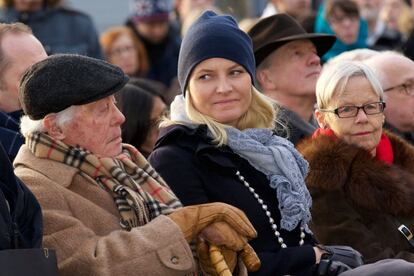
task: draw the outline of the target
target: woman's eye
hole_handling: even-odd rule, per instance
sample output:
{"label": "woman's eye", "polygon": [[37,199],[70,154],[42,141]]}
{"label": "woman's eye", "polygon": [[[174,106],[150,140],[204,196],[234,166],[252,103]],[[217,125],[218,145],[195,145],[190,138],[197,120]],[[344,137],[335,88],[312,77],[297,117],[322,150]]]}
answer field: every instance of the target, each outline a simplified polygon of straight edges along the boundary
{"label": "woman's eye", "polygon": [[231,75],[236,76],[241,74],[243,72],[240,70],[232,70],[231,73]]}
{"label": "woman's eye", "polygon": [[210,75],[208,74],[204,74],[202,75],[201,75],[197,78],[201,80],[206,80],[210,79]]}

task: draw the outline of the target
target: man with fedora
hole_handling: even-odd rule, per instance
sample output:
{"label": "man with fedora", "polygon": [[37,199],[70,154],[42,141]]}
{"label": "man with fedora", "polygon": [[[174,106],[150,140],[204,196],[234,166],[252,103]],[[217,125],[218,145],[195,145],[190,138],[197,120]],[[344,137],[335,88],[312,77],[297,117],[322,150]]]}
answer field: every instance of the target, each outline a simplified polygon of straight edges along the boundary
{"label": "man with fedora", "polygon": [[[120,275],[185,275],[195,272],[196,268],[189,243],[200,236],[211,243],[226,249],[226,257],[237,261],[237,252],[249,249],[247,241],[256,236],[256,232],[241,210],[223,203],[214,203],[183,207],[167,185],[136,149],[129,145],[122,144],[120,127],[125,118],[115,105],[114,93],[118,91],[127,83],[128,79],[121,69],[100,60],[78,55],[54,55],[34,65],[22,76],[19,95],[25,115],[22,120],[21,130],[26,139],[26,144],[22,146],[14,162],[16,175],[29,187],[38,199],[43,211],[44,233],[44,246],[54,248],[57,254],[60,275],[99,275],[103,276]],[[259,261],[251,249],[243,260],[248,264]],[[200,261],[201,269],[212,270],[211,262],[208,258]]]}
{"label": "man with fedora", "polygon": [[256,76],[257,81],[263,93],[273,99],[281,106],[282,118],[288,129],[278,130],[284,133],[292,143],[296,144],[299,140],[312,134],[318,125],[313,117],[314,106],[316,101],[315,90],[316,82],[321,70],[320,58],[333,44],[336,38],[331,35],[308,33],[302,28],[300,24],[287,14],[277,14],[261,20],[252,27],[248,34],[252,38],[257,69]]}

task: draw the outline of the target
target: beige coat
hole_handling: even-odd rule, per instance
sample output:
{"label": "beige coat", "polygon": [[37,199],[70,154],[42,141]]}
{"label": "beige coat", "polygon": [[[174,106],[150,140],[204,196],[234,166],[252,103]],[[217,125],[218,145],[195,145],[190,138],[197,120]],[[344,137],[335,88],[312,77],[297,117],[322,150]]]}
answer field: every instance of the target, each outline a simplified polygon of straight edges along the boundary
{"label": "beige coat", "polygon": [[56,249],[58,260],[60,275],[97,275],[101,276],[118,275],[184,275],[194,270],[195,265],[190,248],[177,225],[166,216],[161,216],[142,227],[136,228],[129,232],[122,230],[119,223],[119,214],[111,195],[80,174],[79,170],[64,164],[50,160],[37,158],[23,144],[14,162],[16,175],[30,188],[39,201],[42,208],[44,223],[44,246]]}

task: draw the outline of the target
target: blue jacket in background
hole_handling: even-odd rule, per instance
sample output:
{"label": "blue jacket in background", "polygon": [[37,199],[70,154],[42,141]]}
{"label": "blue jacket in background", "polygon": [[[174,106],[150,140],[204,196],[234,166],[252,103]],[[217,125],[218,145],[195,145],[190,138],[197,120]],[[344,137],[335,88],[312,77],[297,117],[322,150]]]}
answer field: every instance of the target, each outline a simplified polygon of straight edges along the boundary
{"label": "blue jacket in background", "polygon": [[103,59],[103,53],[100,46],[97,32],[90,17],[84,13],[63,7],[47,7],[37,12],[31,13],[22,13],[17,11],[13,8],[5,8],[0,10],[0,22],[7,23],[21,22],[29,26],[33,30],[33,34],[40,40],[48,54],[67,53],[84,55],[96,58]]}

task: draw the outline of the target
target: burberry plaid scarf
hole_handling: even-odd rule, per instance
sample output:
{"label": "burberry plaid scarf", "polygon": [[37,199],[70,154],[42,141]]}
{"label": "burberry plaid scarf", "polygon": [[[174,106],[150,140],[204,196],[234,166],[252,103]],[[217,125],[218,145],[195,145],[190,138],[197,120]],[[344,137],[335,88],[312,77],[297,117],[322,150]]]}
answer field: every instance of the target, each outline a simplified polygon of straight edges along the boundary
{"label": "burberry plaid scarf", "polygon": [[106,190],[111,194],[118,209],[121,217],[120,223],[123,228],[129,231],[131,228],[144,225],[160,214],[169,214],[175,209],[182,206],[180,202],[160,176],[155,171],[141,154],[132,146],[124,144],[122,153],[118,156],[114,158],[99,157],[88,151],[79,147],[75,147],[69,146],[58,140],[56,140],[44,133],[32,133],[28,135],[26,143],[31,152],[37,157],[49,159],[60,162],[79,169],[84,174],[90,177],[101,187]]}

